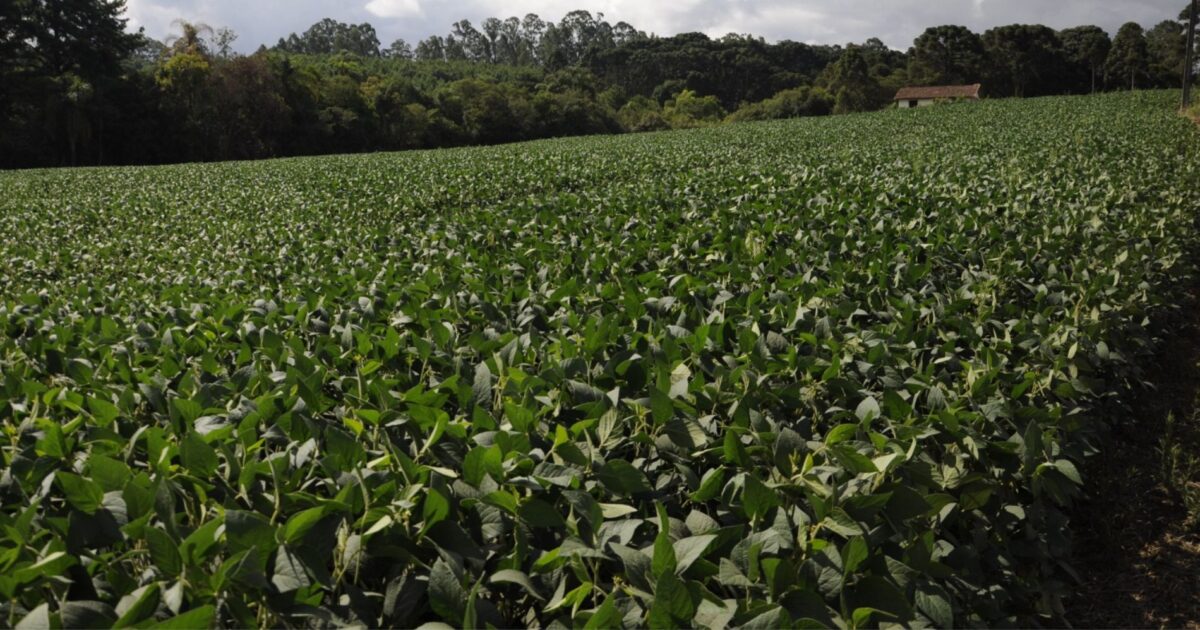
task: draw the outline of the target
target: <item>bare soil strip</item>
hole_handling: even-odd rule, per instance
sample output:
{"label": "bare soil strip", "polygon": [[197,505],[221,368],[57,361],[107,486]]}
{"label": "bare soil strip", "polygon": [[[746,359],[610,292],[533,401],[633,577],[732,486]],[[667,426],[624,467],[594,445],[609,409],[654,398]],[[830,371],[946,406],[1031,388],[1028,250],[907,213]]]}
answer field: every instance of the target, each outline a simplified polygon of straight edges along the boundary
{"label": "bare soil strip", "polygon": [[1087,500],[1076,515],[1077,560],[1074,564],[1083,582],[1078,597],[1067,603],[1067,621],[1078,628],[1200,628],[1200,525],[1197,521],[1197,504],[1200,500],[1200,409],[1196,403],[1200,389],[1200,309],[1194,295],[1187,309],[1192,324],[1160,352],[1158,363],[1152,369],[1148,380],[1158,386],[1137,395],[1132,406],[1135,415],[1117,423],[1103,453],[1090,465]]}

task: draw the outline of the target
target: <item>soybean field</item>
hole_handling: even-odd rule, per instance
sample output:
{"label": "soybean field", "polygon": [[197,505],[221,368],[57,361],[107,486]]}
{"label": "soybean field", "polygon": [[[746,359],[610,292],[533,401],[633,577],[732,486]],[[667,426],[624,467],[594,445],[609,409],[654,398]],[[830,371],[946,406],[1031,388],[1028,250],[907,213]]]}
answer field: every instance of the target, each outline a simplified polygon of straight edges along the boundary
{"label": "soybean field", "polygon": [[1193,124],[1175,114],[1173,92],[1015,100],[631,136],[575,138],[486,148],[158,167],[0,172],[0,624],[22,627],[407,627],[726,628],[1028,625],[1061,623],[1061,599],[1073,592],[1071,536],[1071,506],[1086,488],[1083,463],[1119,445],[1102,439],[1105,423],[1138,421],[1117,412],[1155,352],[1170,342],[1170,321],[1195,273],[1200,142]]}

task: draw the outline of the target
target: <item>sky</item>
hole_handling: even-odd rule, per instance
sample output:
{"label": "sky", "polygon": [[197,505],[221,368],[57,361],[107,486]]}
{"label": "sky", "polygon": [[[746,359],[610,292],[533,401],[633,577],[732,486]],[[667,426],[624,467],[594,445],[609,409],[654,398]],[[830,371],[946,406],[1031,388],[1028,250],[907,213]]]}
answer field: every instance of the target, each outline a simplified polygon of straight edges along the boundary
{"label": "sky", "polygon": [[261,44],[271,45],[291,32],[301,32],[325,16],[349,23],[371,22],[385,47],[399,37],[413,44],[431,35],[449,33],[452,23],[465,18],[477,25],[485,18],[537,13],[544,19],[556,21],[571,10],[582,9],[602,13],[609,22],[626,21],[642,31],[663,35],[700,31],[716,38],[728,33],[749,33],[774,41],[787,39],[814,44],[845,44],[877,37],[893,48],[906,49],[928,25],[961,24],[980,32],[994,26],[1016,23],[1044,24],[1057,29],[1095,23],[1113,34],[1122,23],[1135,20],[1148,28],[1162,20],[1177,17],[1186,0],[596,0],[126,0],[130,29],[145,28],[147,35],[161,39],[175,32],[170,23],[179,19],[233,29],[238,35],[235,49],[250,53]]}

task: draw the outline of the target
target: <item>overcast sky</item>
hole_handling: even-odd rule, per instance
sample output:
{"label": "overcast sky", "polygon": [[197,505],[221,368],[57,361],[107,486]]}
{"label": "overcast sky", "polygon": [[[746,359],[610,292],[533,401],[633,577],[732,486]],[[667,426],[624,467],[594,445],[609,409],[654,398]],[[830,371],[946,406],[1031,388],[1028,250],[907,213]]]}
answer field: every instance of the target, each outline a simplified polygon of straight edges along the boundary
{"label": "overcast sky", "polygon": [[788,39],[810,43],[843,44],[878,37],[893,48],[906,49],[925,27],[943,24],[962,24],[981,32],[992,26],[1015,23],[1037,23],[1059,28],[1094,23],[1113,33],[1123,22],[1136,21],[1148,27],[1179,14],[1186,0],[457,0],[127,0],[131,28],[144,27],[149,36],[161,39],[172,33],[171,21],[180,18],[216,27],[228,26],[238,33],[237,49],[250,53],[261,44],[271,45],[290,32],[301,32],[321,18],[330,17],[345,22],[371,22],[384,46],[399,37],[414,43],[430,35],[447,33],[454,21],[465,18],[478,25],[484,18],[537,13],[544,19],[557,21],[567,12],[578,8],[603,13],[609,22],[625,21],[644,31],[661,35],[698,31],[717,37],[731,32],[756,34],[773,41]]}

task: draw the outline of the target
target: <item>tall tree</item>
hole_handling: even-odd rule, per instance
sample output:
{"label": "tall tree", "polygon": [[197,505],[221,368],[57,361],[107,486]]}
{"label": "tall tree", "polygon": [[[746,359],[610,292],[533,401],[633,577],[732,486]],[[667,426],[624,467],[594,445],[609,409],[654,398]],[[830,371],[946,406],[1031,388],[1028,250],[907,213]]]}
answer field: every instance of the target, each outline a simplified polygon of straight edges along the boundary
{"label": "tall tree", "polygon": [[991,29],[984,33],[982,39],[989,63],[989,91],[994,94],[1003,93],[1018,97],[1052,94],[1058,89],[1067,73],[1066,60],[1059,37],[1055,31],[1045,26],[1015,24]]}
{"label": "tall tree", "polygon": [[540,18],[537,14],[529,13],[521,20],[521,33],[523,44],[528,47],[528,52],[533,62],[540,63],[539,53],[541,42],[546,30],[547,26],[546,22]]}
{"label": "tall tree", "polygon": [[878,84],[871,75],[865,55],[859,46],[850,45],[830,67],[826,74],[824,87],[835,96],[834,113],[847,113],[867,111],[875,108],[877,104],[875,96],[878,92]]}
{"label": "tall tree", "polygon": [[36,26],[33,17],[33,0],[12,0],[0,3],[0,125],[5,122],[22,84],[33,70],[36,60],[36,51],[32,44]]}
{"label": "tall tree", "polygon": [[929,28],[916,39],[910,53],[909,77],[912,82],[926,85],[975,83],[981,80],[985,61],[985,55],[981,39],[977,34],[962,26],[946,25]]}
{"label": "tall tree", "polygon": [[209,25],[202,23],[195,23],[180,19],[172,21],[172,26],[179,30],[179,34],[169,36],[165,42],[171,55],[186,54],[193,54],[208,58],[211,54],[205,37],[211,37],[215,31]]}
{"label": "tall tree", "polygon": [[468,60],[480,62],[491,62],[490,44],[487,37],[473,26],[470,21],[463,19],[453,25],[452,38],[460,44]]}
{"label": "tall tree", "polygon": [[1163,88],[1176,87],[1180,81],[1185,63],[1184,57],[1186,42],[1186,25],[1174,20],[1164,20],[1146,32],[1149,84],[1154,87]]}
{"label": "tall tree", "polygon": [[310,54],[330,54],[340,52],[346,52],[361,56],[372,57],[380,56],[380,43],[374,27],[368,23],[356,24],[346,24],[327,17],[313,25],[301,35],[292,34],[285,40],[281,39],[276,47],[287,52]]}
{"label": "tall tree", "polygon": [[278,153],[292,112],[285,99],[282,82],[272,69],[266,54],[257,54],[247,57],[236,57],[216,66],[206,87],[213,92],[213,110],[211,115],[214,121],[218,157],[225,158],[250,159],[274,156]]}
{"label": "tall tree", "polygon": [[1113,85],[1121,86],[1128,85],[1130,90],[1137,89],[1139,79],[1144,80],[1148,72],[1149,53],[1143,28],[1137,23],[1130,22],[1123,25],[1114,39],[1106,64],[1108,76]]}
{"label": "tall tree", "polygon": [[1063,45],[1064,53],[1069,63],[1086,72],[1091,92],[1096,92],[1099,80],[1102,76],[1112,44],[1111,40],[1107,32],[1097,26],[1088,25],[1063,30],[1059,35]]}
{"label": "tall tree", "polygon": [[237,33],[230,28],[226,27],[218,27],[212,38],[212,43],[215,55],[222,59],[230,59],[236,54],[233,48],[233,44],[238,38]]}
{"label": "tall tree", "polygon": [[446,59],[446,44],[444,38],[440,36],[435,35],[419,42],[414,52],[415,59],[422,61],[441,61]]}
{"label": "tall tree", "polygon": [[387,49],[382,52],[383,56],[388,58],[409,60],[414,58],[414,51],[411,45],[403,39],[396,39],[391,43]]}
{"label": "tall tree", "polygon": [[0,163],[16,160],[37,164],[103,160],[103,144],[108,113],[116,109],[108,98],[122,80],[122,63],[141,43],[143,36],[126,32],[125,0],[6,0],[0,14],[0,99]]}

